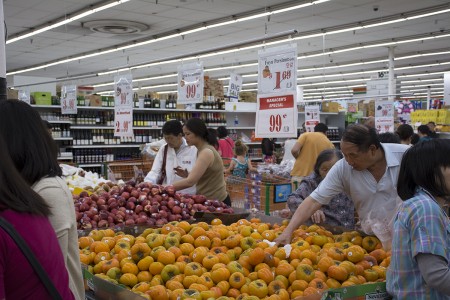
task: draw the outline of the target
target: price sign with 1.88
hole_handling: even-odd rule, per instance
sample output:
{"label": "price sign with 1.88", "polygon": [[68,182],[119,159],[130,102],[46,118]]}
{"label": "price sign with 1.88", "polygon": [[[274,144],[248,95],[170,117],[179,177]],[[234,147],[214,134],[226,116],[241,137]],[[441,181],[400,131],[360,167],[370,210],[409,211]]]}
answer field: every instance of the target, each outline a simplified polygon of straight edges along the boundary
{"label": "price sign with 1.88", "polygon": [[77,88],[74,84],[69,86],[62,86],[61,91],[61,114],[77,114],[77,103],[76,98],[77,92]]}
{"label": "price sign with 1.88", "polygon": [[257,111],[256,118],[256,129],[255,133],[256,137],[296,137],[297,133],[297,122],[298,118],[297,111],[297,107],[295,99],[295,93],[284,93],[282,94],[258,95]]}
{"label": "price sign with 1.88", "polygon": [[133,113],[131,108],[115,108],[114,114],[115,116],[114,122],[115,126],[114,131],[114,136],[125,137],[133,137],[134,133],[133,132]]}
{"label": "price sign with 1.88", "polygon": [[259,51],[259,62],[258,85],[258,93],[264,94],[296,91],[297,85],[297,48],[296,44],[293,44]]}

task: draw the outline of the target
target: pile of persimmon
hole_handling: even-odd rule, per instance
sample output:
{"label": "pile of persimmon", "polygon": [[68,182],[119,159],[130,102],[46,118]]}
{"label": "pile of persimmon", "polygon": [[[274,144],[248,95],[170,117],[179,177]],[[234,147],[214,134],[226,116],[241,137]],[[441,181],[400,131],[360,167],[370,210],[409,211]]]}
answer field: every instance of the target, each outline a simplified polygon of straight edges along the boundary
{"label": "pile of persimmon", "polygon": [[239,221],[227,227],[218,218],[210,224],[202,222],[193,225],[185,221],[169,223],[158,229],[147,229],[137,237],[108,229],[104,230],[92,230],[88,236],[79,238],[80,258],[82,263],[86,264],[92,273],[104,279],[124,286],[148,299],[278,299],[285,300],[316,293],[327,289],[362,284],[369,282],[383,281],[390,261],[390,253],[383,250],[380,242],[376,237],[370,236],[363,237],[356,231],[335,235],[319,226],[302,226],[293,233],[292,249],[288,257],[283,247],[271,246],[262,240],[273,241],[283,230],[286,225],[273,225],[262,223],[257,219]]}

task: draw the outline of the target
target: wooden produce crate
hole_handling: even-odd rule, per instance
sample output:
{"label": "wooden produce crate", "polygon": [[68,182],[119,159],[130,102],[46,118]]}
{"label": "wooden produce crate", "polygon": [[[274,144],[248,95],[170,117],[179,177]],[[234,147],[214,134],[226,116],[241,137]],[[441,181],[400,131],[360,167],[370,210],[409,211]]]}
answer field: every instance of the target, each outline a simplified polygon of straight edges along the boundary
{"label": "wooden produce crate", "polygon": [[107,168],[111,170],[114,176],[115,180],[120,180],[127,181],[133,179],[137,179],[140,183],[151,169],[153,163],[153,159],[143,158],[138,159],[133,159],[127,160],[113,161],[107,164]]}
{"label": "wooden produce crate", "polygon": [[274,211],[284,209],[286,206],[287,197],[294,189],[293,184],[288,179],[271,174],[269,175],[252,173],[243,178],[230,175],[226,177],[227,191],[229,193],[232,203],[232,207],[241,208],[245,208],[245,204],[248,199],[250,208],[255,208],[258,210],[262,211],[267,215]]}

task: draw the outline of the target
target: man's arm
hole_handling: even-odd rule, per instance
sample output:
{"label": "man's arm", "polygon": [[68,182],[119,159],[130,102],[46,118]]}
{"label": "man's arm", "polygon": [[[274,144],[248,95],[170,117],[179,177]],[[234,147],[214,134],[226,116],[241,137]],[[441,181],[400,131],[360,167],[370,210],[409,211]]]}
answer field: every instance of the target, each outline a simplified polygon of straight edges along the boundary
{"label": "man's arm", "polygon": [[164,147],[167,147],[165,146],[161,146],[154,160],[152,165],[152,169],[150,171],[146,176],[144,179],[144,182],[150,182],[154,184],[156,184],[161,173],[162,164],[164,151]]}

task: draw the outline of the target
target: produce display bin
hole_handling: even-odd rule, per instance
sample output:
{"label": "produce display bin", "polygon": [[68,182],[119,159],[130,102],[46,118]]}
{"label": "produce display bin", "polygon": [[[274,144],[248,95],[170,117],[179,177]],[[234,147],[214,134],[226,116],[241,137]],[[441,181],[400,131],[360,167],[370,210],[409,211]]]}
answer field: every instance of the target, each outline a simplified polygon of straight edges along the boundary
{"label": "produce display bin", "polygon": [[386,282],[378,282],[376,283],[370,283],[358,285],[350,286],[342,288],[333,289],[329,289],[320,294],[298,297],[293,300],[296,300],[357,300],[373,299],[380,300],[388,300],[393,298],[386,291]]}
{"label": "produce display bin", "polygon": [[144,178],[151,169],[153,163],[153,159],[141,158],[137,159],[114,161],[107,163],[107,169],[111,170],[116,180],[120,180],[127,181],[137,177],[143,177],[138,181],[143,181]]}
{"label": "produce display bin", "polygon": [[243,208],[246,206],[245,202],[248,201],[249,208],[255,208],[262,211],[267,215],[274,211],[284,209],[286,206],[287,197],[295,188],[292,182],[285,178],[271,174],[261,174],[251,173],[245,178],[238,177],[230,175],[226,177],[227,189],[232,202],[232,207]]}

